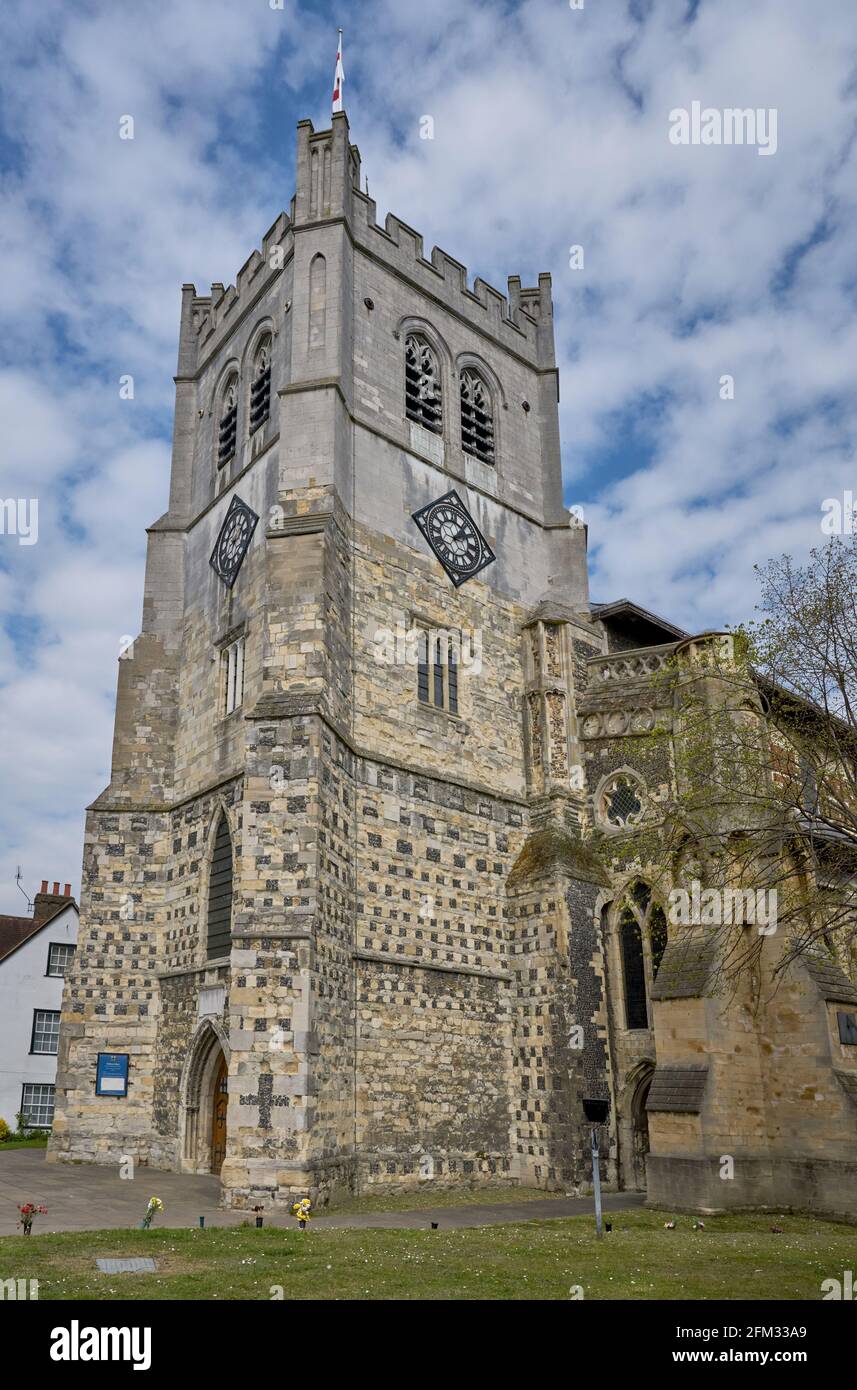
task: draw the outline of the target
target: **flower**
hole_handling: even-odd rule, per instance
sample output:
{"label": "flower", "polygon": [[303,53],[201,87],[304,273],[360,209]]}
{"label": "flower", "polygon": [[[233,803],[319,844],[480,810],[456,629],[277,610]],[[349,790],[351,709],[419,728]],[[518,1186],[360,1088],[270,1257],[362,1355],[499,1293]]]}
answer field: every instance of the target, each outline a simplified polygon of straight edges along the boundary
{"label": "flower", "polygon": [[42,1204],[36,1204],[29,1202],[22,1204],[18,1204],[18,1209],[20,1214],[19,1223],[22,1227],[25,1235],[29,1235],[31,1230],[34,1217],[37,1214],[47,1214],[47,1208]]}

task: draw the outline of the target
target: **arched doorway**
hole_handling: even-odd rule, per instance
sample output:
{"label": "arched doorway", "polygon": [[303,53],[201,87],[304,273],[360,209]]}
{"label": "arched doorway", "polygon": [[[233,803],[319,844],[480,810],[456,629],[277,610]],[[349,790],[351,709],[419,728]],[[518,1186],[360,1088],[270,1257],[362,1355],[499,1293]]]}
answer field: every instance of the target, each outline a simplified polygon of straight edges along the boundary
{"label": "arched doorway", "polygon": [[640,1191],[645,1190],[647,1185],[646,1172],[646,1158],[649,1151],[649,1131],[646,1104],[654,1072],[651,1068],[645,1072],[638,1082],[633,1093],[631,1105],[632,1161],[635,1188]]}
{"label": "arched doorway", "polygon": [[210,1170],[214,1174],[220,1174],[226,1151],[226,1130],[228,1099],[228,1071],[225,1057],[221,1056],[220,1064],[214,1078],[212,1102],[212,1124]]}
{"label": "arched doorway", "polygon": [[191,1043],[180,1086],[180,1166],[182,1171],[200,1173],[219,1173],[225,1157],[227,1130],[229,1052],[223,1030],[212,1019],[203,1019]]}
{"label": "arched doorway", "polygon": [[649,1058],[644,1058],[631,1067],[624,1080],[617,1103],[620,1170],[620,1185],[623,1190],[636,1191],[645,1191],[647,1187],[646,1168],[646,1158],[649,1151],[649,1133],[646,1103],[654,1072],[654,1062]]}

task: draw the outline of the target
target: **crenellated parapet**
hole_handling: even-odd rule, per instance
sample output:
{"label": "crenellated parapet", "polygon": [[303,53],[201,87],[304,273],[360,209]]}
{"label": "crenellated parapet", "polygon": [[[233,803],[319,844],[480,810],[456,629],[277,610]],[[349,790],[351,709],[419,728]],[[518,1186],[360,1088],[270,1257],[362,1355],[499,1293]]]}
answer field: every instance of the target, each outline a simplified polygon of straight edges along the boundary
{"label": "crenellated parapet", "polygon": [[[470,288],[468,267],[439,247],[434,245],[426,258],[423,236],[391,212],[387,215],[382,226],[376,221],[376,202],[364,193],[355,190],[353,230],[356,240],[370,255],[381,258],[391,269],[408,279],[419,289],[465,318],[480,331],[492,335],[505,347],[541,365],[553,365],[551,281],[549,274],[540,275],[538,287],[522,288],[519,276],[509,276],[507,295],[477,276]],[[548,360],[541,344],[545,325],[550,325],[551,354]]]}
{"label": "crenellated parapet", "polygon": [[239,271],[234,285],[225,286],[220,282],[214,282],[208,295],[198,295],[194,285],[185,286],[191,293],[189,332],[195,343],[195,363],[198,368],[214,352],[219,349],[232,332],[245,307],[257,300],[280,273],[293,254],[294,246],[294,231],[288,216],[282,211],[262,240],[262,250],[254,249]]}
{"label": "crenellated parapet", "polygon": [[555,368],[551,275],[540,273],[537,286],[523,288],[519,276],[510,276],[505,294],[478,276],[471,283],[468,267],[436,245],[426,257],[423,236],[391,212],[380,226],[375,201],[360,189],[360,158],[358,148],[349,142],[347,117],[337,113],[330,130],[316,132],[310,120],[299,122],[296,191],[288,214],[282,211],[263,238],[261,250],[255,248],[239,271],[234,284],[213,283],[209,295],[198,294],[192,284],[188,332],[194,343],[195,370],[225,343],[246,306],[256,300],[294,255],[295,235],[334,221],[346,221],[356,244],[428,296],[533,365],[545,369]]}

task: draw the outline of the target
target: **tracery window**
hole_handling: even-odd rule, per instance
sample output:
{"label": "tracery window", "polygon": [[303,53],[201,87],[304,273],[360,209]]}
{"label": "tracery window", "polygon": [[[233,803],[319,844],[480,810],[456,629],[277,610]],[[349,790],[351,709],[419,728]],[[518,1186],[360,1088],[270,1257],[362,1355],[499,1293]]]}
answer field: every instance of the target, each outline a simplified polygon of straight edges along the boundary
{"label": "tracery window", "polygon": [[598,799],[597,814],[601,823],[620,829],[635,825],[642,816],[644,805],[644,790],[641,782],[631,774],[618,773],[605,784]]}
{"label": "tracery window", "polygon": [[461,434],[463,451],[489,464],[494,464],[494,429],[491,393],[484,379],[475,369],[467,368],[462,371],[460,379]]}
{"label": "tracery window", "polygon": [[406,337],[405,350],[405,400],[407,417],[433,432],[442,434],[442,398],[440,372],[436,355],[426,340],[418,334],[411,334]]}
{"label": "tracery window", "polygon": [[667,943],[667,921],[662,907],[652,900],[649,886],[641,881],[634,884],[625,897],[619,910],[617,922],[625,1003],[625,1026],[629,1029],[645,1029],[651,1027],[651,987],[657,977]]}

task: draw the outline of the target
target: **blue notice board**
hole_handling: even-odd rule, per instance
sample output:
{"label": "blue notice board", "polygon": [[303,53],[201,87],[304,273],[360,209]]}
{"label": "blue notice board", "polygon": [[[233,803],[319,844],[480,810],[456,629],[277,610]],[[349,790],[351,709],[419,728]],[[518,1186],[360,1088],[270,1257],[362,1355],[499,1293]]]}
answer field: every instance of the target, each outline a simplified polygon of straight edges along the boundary
{"label": "blue notice board", "polygon": [[96,1095],[127,1096],[128,1085],[129,1059],[128,1054],[98,1053],[97,1061]]}

